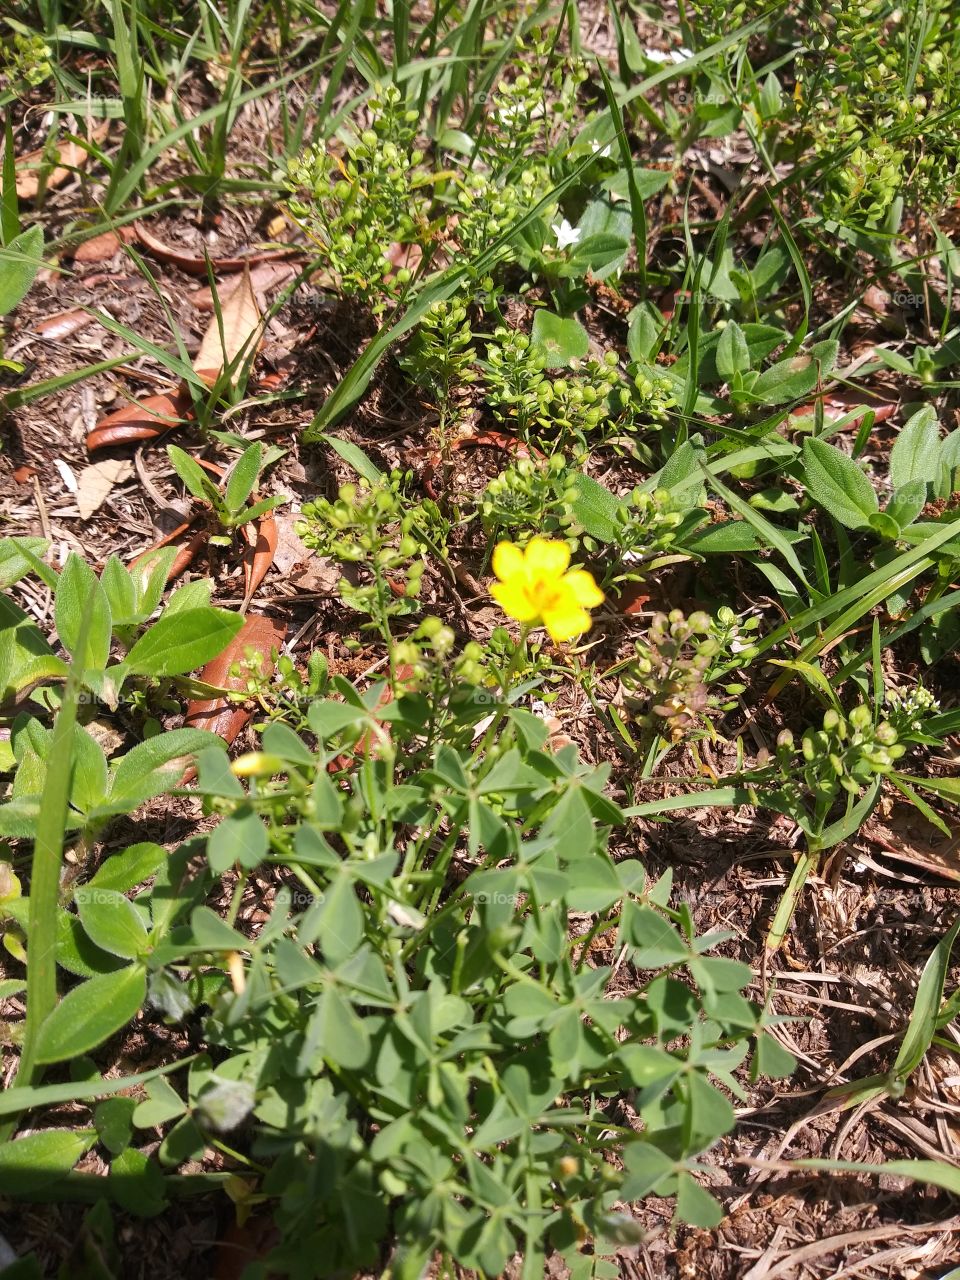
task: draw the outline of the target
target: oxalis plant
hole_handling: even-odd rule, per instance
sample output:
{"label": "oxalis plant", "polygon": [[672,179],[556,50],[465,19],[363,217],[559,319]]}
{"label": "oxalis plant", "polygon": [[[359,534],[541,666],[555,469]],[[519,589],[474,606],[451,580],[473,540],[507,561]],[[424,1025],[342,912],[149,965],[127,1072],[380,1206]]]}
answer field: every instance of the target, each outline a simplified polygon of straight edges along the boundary
{"label": "oxalis plant", "polygon": [[[670,877],[651,882],[638,859],[610,856],[625,815],[605,792],[610,767],[582,763],[573,745],[551,752],[544,722],[518,704],[524,638],[540,627],[570,643],[586,630],[602,594],[587,570],[571,566],[567,544],[539,538],[523,549],[498,544],[496,600],[522,627],[516,659],[491,683],[474,647],[458,652],[454,633],[428,617],[405,640],[393,676],[362,690],[341,677],[322,677],[320,695],[288,700],[288,714],[261,727],[259,748],[230,763],[221,743],[198,751],[198,790],[217,825],[170,853],[149,842],[128,846],[60,887],[58,966],[81,979],[56,1002],[55,972],[47,971],[52,1005],[27,1031],[27,1066],[7,1114],[42,1100],[39,1073],[94,1051],[147,1005],[172,1024],[201,1012],[206,1053],[191,1060],[184,1081],[157,1070],[116,1084],[144,1083],[144,1096],[108,1097],[95,1107],[89,1127],[30,1134],[0,1148],[0,1181],[9,1192],[12,1168],[44,1160],[53,1187],[87,1150],[99,1143],[111,1165],[97,1192],[140,1214],[160,1213],[170,1197],[224,1183],[244,1215],[268,1204],[280,1234],[277,1245],[247,1275],[335,1276],[370,1267],[413,1280],[437,1257],[497,1277],[519,1251],[525,1277],[542,1277],[548,1254],[561,1255],[575,1276],[616,1276],[615,1249],[641,1238],[629,1204],[649,1194],[675,1196],[677,1219],[708,1227],[723,1210],[699,1181],[697,1158],[735,1124],[731,1097],[745,1097],[741,1080],[789,1072],[794,1062],[769,1032],[776,1019],[744,996],[751,970],[712,952],[729,934],[696,936],[688,907],[670,907]],[[246,879],[270,868],[278,886],[267,921],[250,933],[237,926]],[[52,749],[69,757],[80,679],[76,663],[63,696]],[[174,1171],[212,1146],[229,1156],[233,1172],[184,1179]],[[99,1079],[53,1088],[59,1097],[102,1097],[113,1085]],[[29,898],[42,882],[46,829],[38,831]],[[225,919],[204,905],[218,884],[232,892]],[[19,882],[0,885],[16,920]],[[47,776],[50,797],[68,771]]]}
{"label": "oxalis plant", "polygon": [[[729,935],[695,936],[689,909],[669,907],[670,877],[651,883],[637,859],[613,860],[608,845],[624,814],[603,792],[610,768],[585,765],[572,745],[551,753],[545,724],[530,712],[454,675],[462,657],[428,624],[418,658],[399,689],[381,681],[362,692],[341,677],[304,709],[301,732],[278,720],[263,728],[261,748],[228,765],[219,750],[200,753],[199,789],[221,821],[205,845],[211,871],[246,875],[270,862],[285,881],[269,919],[254,939],[222,924],[211,955],[206,914],[198,937],[186,932],[153,955],[174,981],[185,981],[199,963],[231,973],[205,1023],[206,1040],[218,1055],[215,1116],[200,1106],[183,1113],[180,1153],[200,1152],[216,1133],[243,1125],[250,1130],[256,1199],[271,1200],[282,1239],[256,1274],[338,1275],[389,1264],[389,1275],[418,1278],[435,1255],[497,1277],[517,1251],[523,1254],[523,1276],[541,1277],[548,1254],[559,1253],[576,1276],[615,1276],[614,1248],[641,1238],[628,1203],[651,1193],[675,1195],[678,1218],[703,1227],[718,1222],[723,1210],[695,1178],[696,1158],[735,1123],[729,1095],[744,1097],[736,1072],[780,1075],[793,1065],[767,1028],[776,1020],[741,994],[751,977],[748,966],[707,953]],[[497,548],[495,599],[529,631],[542,625],[567,639],[587,628],[600,593],[585,569],[570,569],[567,544],[541,539],[522,552],[506,543]],[[628,1124],[618,1102],[627,1095],[641,1123]]]}

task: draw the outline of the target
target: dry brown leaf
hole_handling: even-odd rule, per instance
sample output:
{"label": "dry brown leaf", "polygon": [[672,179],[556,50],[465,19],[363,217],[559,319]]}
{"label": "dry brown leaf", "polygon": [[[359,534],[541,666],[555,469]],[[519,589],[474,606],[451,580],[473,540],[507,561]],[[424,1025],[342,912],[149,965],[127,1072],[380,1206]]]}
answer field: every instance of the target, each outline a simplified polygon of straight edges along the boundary
{"label": "dry brown leaf", "polygon": [[[250,270],[250,283],[255,295],[267,293],[294,278],[297,273],[297,267],[288,262],[266,262]],[[189,295],[191,302],[199,311],[210,312],[215,311],[213,295],[210,288],[206,286]],[[218,281],[218,296],[222,297],[223,283]]]}
{"label": "dry brown leaf", "polygon": [[198,276],[206,276],[208,264],[216,272],[232,273],[241,271],[259,263],[293,257],[303,257],[303,249],[299,246],[258,251],[239,257],[208,258],[191,254],[184,250],[172,247],[157,238],[143,223],[138,221],[134,225],[134,231],[141,244],[160,260],[176,266],[186,273]]}
{"label": "dry brown leaf", "polygon": [[[268,675],[273,671],[272,650],[279,650],[286,635],[286,624],[263,616],[251,614],[247,616],[241,629],[223,652],[204,667],[200,674],[201,682],[231,691],[244,691],[247,686],[246,677],[230,676],[230,668],[252,652],[261,658],[261,672]],[[234,703],[221,695],[189,702],[184,725],[217,733],[230,745],[252,716],[252,703]]]}
{"label": "dry brown leaf", "polygon": [[73,255],[75,263],[99,263],[113,258],[120,250],[124,241],[132,238],[133,234],[130,228],[124,227],[119,234],[109,230],[79,244]]}
{"label": "dry brown leaf", "polygon": [[77,475],[76,503],[82,520],[86,520],[98,510],[115,485],[129,478],[133,473],[132,463],[123,459],[110,459],[88,466]]}
{"label": "dry brown leaf", "polygon": [[244,270],[243,276],[234,290],[221,301],[219,320],[222,324],[222,332],[216,314],[211,321],[192,365],[200,378],[210,386],[216,382],[224,368],[230,366],[242,352],[245,357],[259,346],[261,315],[251,283],[249,270]]}
{"label": "dry brown leaf", "polygon": [[[86,147],[75,141],[65,141],[54,148],[46,161],[46,148],[27,153],[16,161],[16,194],[20,200],[33,200],[39,195],[43,170],[46,164],[56,156],[54,167],[46,176],[45,188],[51,189],[62,185],[74,171],[84,168],[88,161],[90,153]],[[98,142],[106,137],[109,125],[105,124],[92,132],[91,141]]]}
{"label": "dry brown leaf", "polygon": [[97,318],[90,313],[77,308],[54,314],[36,322],[33,327],[37,334],[49,340],[61,340],[66,338],[92,323]]}
{"label": "dry brown leaf", "polygon": [[338,565],[333,560],[322,557],[305,545],[295,530],[298,517],[285,511],[275,513],[278,537],[273,563],[281,578],[294,586],[298,592],[334,593],[342,575]]}
{"label": "dry brown leaf", "polygon": [[87,437],[86,444],[88,451],[137,441],[154,439],[177,426],[192,414],[192,403],[186,391],[182,388],[175,393],[163,393],[147,397],[106,416]]}

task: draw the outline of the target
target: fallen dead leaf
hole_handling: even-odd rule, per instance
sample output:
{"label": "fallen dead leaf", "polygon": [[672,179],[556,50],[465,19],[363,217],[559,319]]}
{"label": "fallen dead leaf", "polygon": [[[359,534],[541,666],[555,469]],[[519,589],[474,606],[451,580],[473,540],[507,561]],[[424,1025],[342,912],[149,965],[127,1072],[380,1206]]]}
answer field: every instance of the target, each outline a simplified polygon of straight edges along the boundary
{"label": "fallen dead leaf", "polygon": [[37,468],[29,465],[21,465],[12,472],[12,478],[18,484],[22,484],[29,483],[32,478],[37,474]]}
{"label": "fallen dead leaf", "polygon": [[[246,686],[245,678],[230,676],[230,668],[235,663],[242,662],[250,652],[257,654],[261,657],[261,669],[266,675],[273,672],[272,650],[280,648],[286,635],[286,625],[261,615],[252,614],[247,616],[241,629],[224,651],[204,667],[198,678],[205,683],[227,690],[242,691]],[[250,705],[234,703],[222,697],[190,701],[184,723],[189,727],[206,729],[221,736],[228,745],[233,742],[253,714]]]}
{"label": "fallen dead leaf", "polygon": [[151,396],[106,416],[86,438],[87,451],[134,441],[153,439],[178,426],[192,415],[192,402],[184,388],[174,393],[167,392]]}
{"label": "fallen dead leaf", "polygon": [[88,466],[80,472],[77,478],[78,489],[76,495],[76,501],[81,519],[86,520],[98,510],[115,485],[124,481],[133,475],[133,464],[126,459],[108,459]]}
{"label": "fallen dead leaf", "polygon": [[[272,263],[268,262],[255,267],[250,273],[250,284],[255,295],[263,295],[286,283],[298,273],[295,266],[286,262]],[[212,290],[206,286],[189,295],[191,301],[198,310],[204,312],[211,312],[215,310]],[[218,283],[218,296],[223,297],[222,283]]]}
{"label": "fallen dead leaf", "polygon": [[74,495],[78,492],[78,483],[75,474],[67,463],[59,458],[55,458],[52,463],[59,473],[65,487]]}
{"label": "fallen dead leaf", "polygon": [[115,256],[120,250],[124,242],[133,238],[133,231],[129,228],[124,226],[119,233],[111,231],[104,232],[81,243],[76,249],[73,255],[74,263],[98,263],[107,261]]}
{"label": "fallen dead leaf", "polygon": [[[87,147],[78,142],[67,140],[55,147],[48,157],[46,148],[27,153],[16,161],[16,193],[19,200],[34,200],[40,192],[43,169],[52,159],[54,166],[46,175],[45,188],[50,189],[60,186],[76,171],[84,168],[89,158],[90,153]],[[91,136],[91,142],[101,142],[106,136],[109,126],[105,124],[94,130]]]}
{"label": "fallen dead leaf", "polygon": [[300,247],[294,246],[282,249],[267,250],[233,258],[207,258],[195,256],[167,245],[154,236],[143,223],[137,221],[134,225],[135,232],[142,245],[160,260],[176,266],[188,274],[206,277],[208,260],[214,271],[227,273],[238,272],[264,262],[300,256],[304,253]]}
{"label": "fallen dead leaf", "polygon": [[70,310],[57,313],[36,322],[33,327],[36,333],[47,340],[56,341],[65,339],[93,322],[96,317],[92,314],[75,308]]}
{"label": "fallen dead leaf", "polygon": [[306,546],[296,532],[297,517],[287,512],[274,513],[277,529],[277,545],[274,555],[274,565],[281,579],[291,582],[300,592],[335,592],[341,576],[340,569],[334,561],[320,556]]}
{"label": "fallen dead leaf", "polygon": [[210,386],[216,383],[225,367],[229,368],[242,355],[247,356],[260,344],[261,314],[253,290],[249,271],[245,270],[241,280],[234,290],[221,301],[220,316],[214,316],[209,325],[193,363],[194,368],[200,378]]}
{"label": "fallen dead leaf", "polygon": [[275,517],[268,512],[252,524],[248,523],[241,526],[248,543],[243,560],[245,584],[243,611],[245,611],[252,597],[273,563],[278,540],[278,532]]}

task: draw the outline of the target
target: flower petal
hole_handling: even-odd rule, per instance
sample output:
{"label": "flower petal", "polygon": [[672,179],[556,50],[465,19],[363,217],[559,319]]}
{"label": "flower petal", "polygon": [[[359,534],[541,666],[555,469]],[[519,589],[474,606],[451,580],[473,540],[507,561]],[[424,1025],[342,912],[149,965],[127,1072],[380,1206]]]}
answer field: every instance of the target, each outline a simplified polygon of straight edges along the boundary
{"label": "flower petal", "polygon": [[563,578],[563,585],[570,589],[577,604],[584,608],[595,608],[602,604],[605,598],[604,594],[588,571],[581,569],[574,569],[566,573]]}
{"label": "flower petal", "polygon": [[571,554],[569,546],[563,541],[534,537],[527,545],[524,555],[525,567],[530,579],[559,579],[568,568]]}
{"label": "flower petal", "polygon": [[520,548],[510,542],[502,541],[494,549],[492,560],[492,567],[495,575],[501,582],[505,582],[512,578],[524,576],[524,555]]}
{"label": "flower petal", "polygon": [[545,615],[543,621],[549,635],[556,642],[566,641],[580,635],[589,629],[592,621],[589,613],[584,609],[572,603],[565,603],[561,608],[552,610]]}
{"label": "flower petal", "polygon": [[524,580],[516,579],[510,582],[493,584],[490,594],[508,616],[522,623],[532,622],[537,616],[537,611],[526,590]]}

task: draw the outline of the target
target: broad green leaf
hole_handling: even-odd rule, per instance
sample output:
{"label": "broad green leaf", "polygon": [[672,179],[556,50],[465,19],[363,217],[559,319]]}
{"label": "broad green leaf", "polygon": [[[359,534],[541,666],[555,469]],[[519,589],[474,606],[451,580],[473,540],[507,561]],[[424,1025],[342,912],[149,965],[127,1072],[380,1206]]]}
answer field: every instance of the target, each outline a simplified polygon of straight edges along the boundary
{"label": "broad green leaf", "polygon": [[531,343],[540,346],[546,355],[548,368],[568,367],[572,361],[585,358],[589,351],[589,336],[581,324],[574,318],[564,318],[545,310],[538,310],[534,317],[531,333]]}
{"label": "broad green leaf", "polygon": [[688,960],[690,953],[689,948],[673,927],[663,916],[649,906],[632,904],[625,904],[622,920],[624,938],[635,950],[632,959],[637,968],[654,969]]}
{"label": "broad green leaf", "polygon": [[80,1159],[93,1145],[97,1138],[96,1130],[47,1128],[0,1144],[0,1193],[30,1195],[69,1173]]}
{"label": "broad green leaf", "polygon": [[[107,596],[92,570],[80,556],[72,551],[59,577],[55,597],[54,617],[58,635],[63,646],[82,670],[102,671],[108,662],[112,628],[112,618]],[[84,653],[77,651],[86,610],[91,612]]]}
{"label": "broad green leaf", "polygon": [[128,1097],[117,1097],[104,1100],[96,1108],[94,1114],[94,1123],[101,1141],[112,1154],[118,1154],[126,1148],[132,1135],[132,1122],[133,1114],[138,1105],[136,1099]]}
{"label": "broad green leaf", "polygon": [[621,1195],[627,1200],[638,1200],[644,1198],[672,1176],[676,1170],[676,1163],[668,1154],[649,1140],[638,1139],[627,1143],[624,1149],[623,1160],[627,1175],[621,1188]]}
{"label": "broad green leaf", "polygon": [[184,1114],[186,1106],[181,1097],[167,1080],[162,1076],[149,1082],[146,1087],[147,1099],[138,1103],[132,1117],[133,1124],[139,1128],[153,1128],[164,1124]]}
{"label": "broad green leaf", "polygon": [[737,373],[745,373],[751,369],[751,357],[744,332],[736,321],[729,321],[720,336],[716,350],[716,361],[717,371],[724,380],[728,381]]}
{"label": "broad green leaf", "polygon": [[113,766],[110,795],[111,804],[135,808],[154,796],[161,794],[177,783],[185,768],[185,760],[205,748],[223,744],[216,734],[203,730],[184,728],[161,733],[132,748]]}
{"label": "broad green leaf", "polygon": [[137,640],[127,655],[124,666],[132,673],[155,676],[167,676],[187,673],[201,667],[222,652],[243,626],[243,618],[238,614],[215,608],[191,608],[171,615],[168,611]]}
{"label": "broad green leaf", "polygon": [[[632,233],[632,218],[629,208],[609,197],[602,197],[589,202],[577,224],[583,240],[574,248],[571,258],[588,260],[592,272],[598,279],[604,279],[619,270],[625,261]],[[600,236],[610,241],[611,249],[604,263],[600,261],[595,250],[587,251],[592,241]]]}
{"label": "broad green leaf", "polygon": [[224,501],[229,512],[238,513],[246,502],[254,488],[259,476],[262,454],[260,444],[255,442],[239,458],[230,474],[224,493]]}
{"label": "broad green leaf", "polygon": [[878,537],[889,540],[895,540],[899,535],[901,531],[899,524],[891,515],[884,512],[873,512],[868,519],[868,526]]}
{"label": "broad green leaf", "polygon": [[113,626],[118,627],[131,624],[141,620],[137,612],[137,590],[133,579],[116,555],[110,555],[102,571],[100,581],[107,598],[111,613]]}
{"label": "broad green leaf", "polygon": [[150,617],[159,604],[166,586],[170,570],[178,552],[177,547],[163,547],[148,553],[125,569],[135,588],[137,621],[144,620]]}
{"label": "broad green leaf", "polygon": [[845,527],[859,529],[869,524],[870,516],[878,511],[878,499],[870,480],[856,463],[835,447],[819,439],[806,439],[803,446],[803,463],[805,484],[812,497],[823,509]]}
{"label": "broad green leaf", "polygon": [[223,819],[210,835],[207,844],[207,854],[211,869],[221,874],[237,864],[246,869],[251,870],[257,867],[269,850],[269,838],[262,819],[249,804],[242,804],[232,813]]}
{"label": "broad green leaf", "polygon": [[161,845],[150,842],[141,842],[107,857],[87,884],[91,887],[125,892],[141,884],[152,876],[167,859],[167,851]]}
{"label": "broad green leaf", "polygon": [[635,1105],[640,1108],[649,1104],[670,1088],[680,1075],[684,1065],[682,1061],[657,1046],[642,1044],[624,1044],[619,1047],[617,1054],[627,1080],[640,1091]]}
{"label": "broad green leaf", "polygon": [[925,481],[919,478],[908,481],[896,489],[886,508],[885,514],[895,522],[899,530],[911,524],[921,512],[926,502],[927,486]]}
{"label": "broad green leaf", "polygon": [[197,906],[191,914],[190,920],[192,936],[194,945],[217,951],[230,951],[245,950],[249,948],[249,940],[235,930],[207,906]]}
{"label": "broad green leaf", "polygon": [[588,858],[581,858],[572,862],[567,871],[568,887],[564,895],[569,909],[580,912],[595,913],[606,911],[622,897],[622,889],[614,865],[605,854],[596,853]]}
{"label": "broad green leaf", "polygon": [[132,903],[119,892],[91,885],[80,886],[75,892],[74,898],[83,928],[94,943],[103,950],[125,959],[135,959],[146,950],[148,939],[147,930],[139,913]]}
{"label": "broad green leaf", "polygon": [[889,464],[890,478],[895,491],[917,479],[925,484],[936,482],[940,465],[940,452],[939,429],[936,413],[932,407],[926,406],[911,416],[898,434],[890,454]]}
{"label": "broad green leaf", "polygon": [[623,501],[584,472],[580,472],[573,478],[577,495],[572,504],[574,517],[588,535],[600,542],[608,543],[614,541],[621,526],[616,515],[625,508]]}
{"label": "broad green leaf", "polygon": [[837,340],[827,340],[811,347],[808,351],[783,359],[760,374],[752,388],[752,396],[764,404],[771,405],[783,404],[810,394],[820,382],[825,380],[835,365],[839,348]]}
{"label": "broad green leaf", "polygon": [[83,813],[90,813],[106,798],[108,783],[108,765],[103,749],[95,738],[86,729],[76,725],[74,731],[73,771],[70,792],[70,803]]}
{"label": "broad green leaf", "polygon": [[684,545],[689,550],[702,554],[728,554],[741,553],[756,550],[760,545],[757,533],[747,520],[729,520],[711,525],[687,538]]}
{"label": "broad green leaf", "polygon": [[167,1205],[165,1180],[159,1166],[141,1150],[128,1146],[111,1161],[107,1183],[110,1195],[126,1212],[142,1217],[153,1217],[161,1213]]}
{"label": "broad green leaf", "polygon": [[27,551],[36,556],[42,556],[49,545],[46,539],[35,537],[5,537],[0,540],[0,590],[7,588],[21,579],[33,568],[31,561],[23,552]]}
{"label": "broad green leaf", "polygon": [[146,994],[145,970],[137,963],[113,972],[94,977],[73,988],[54,1009],[41,1026],[37,1042],[37,1061],[42,1064],[69,1060],[94,1049],[132,1020],[143,1004]]}
{"label": "broad green leaf", "polygon": [[678,1174],[676,1210],[678,1218],[691,1226],[706,1229],[714,1228],[723,1220],[724,1212],[722,1205],[707,1191],[696,1182],[688,1172],[683,1171]]}
{"label": "broad green leaf", "polygon": [[300,942],[307,944],[319,940],[326,960],[333,966],[348,958],[359,948],[364,932],[364,917],[351,876],[344,871],[334,877],[319,900],[310,908],[302,920],[299,932]]}
{"label": "broad green leaf", "polygon": [[208,503],[216,507],[221,501],[218,488],[205,470],[191,457],[185,451],[174,445],[168,445],[167,451],[171,464],[191,495],[199,501]]}
{"label": "broad green leaf", "polygon": [[735,1122],[735,1114],[730,1101],[710,1083],[702,1072],[694,1070],[686,1074],[688,1101],[687,1125],[689,1149],[700,1150],[709,1145],[719,1137],[733,1129]]}
{"label": "broad green leaf", "polygon": [[317,1059],[322,1058],[346,1070],[358,1071],[365,1067],[370,1057],[371,1043],[366,1026],[353,1008],[335,988],[330,988],[322,993],[308,1023],[299,1064],[301,1068],[315,1074],[318,1070]]}
{"label": "broad green leaf", "polygon": [[43,229],[37,224],[20,233],[4,247],[0,248],[0,317],[7,315],[16,307],[29,290],[42,264],[43,246]]}

